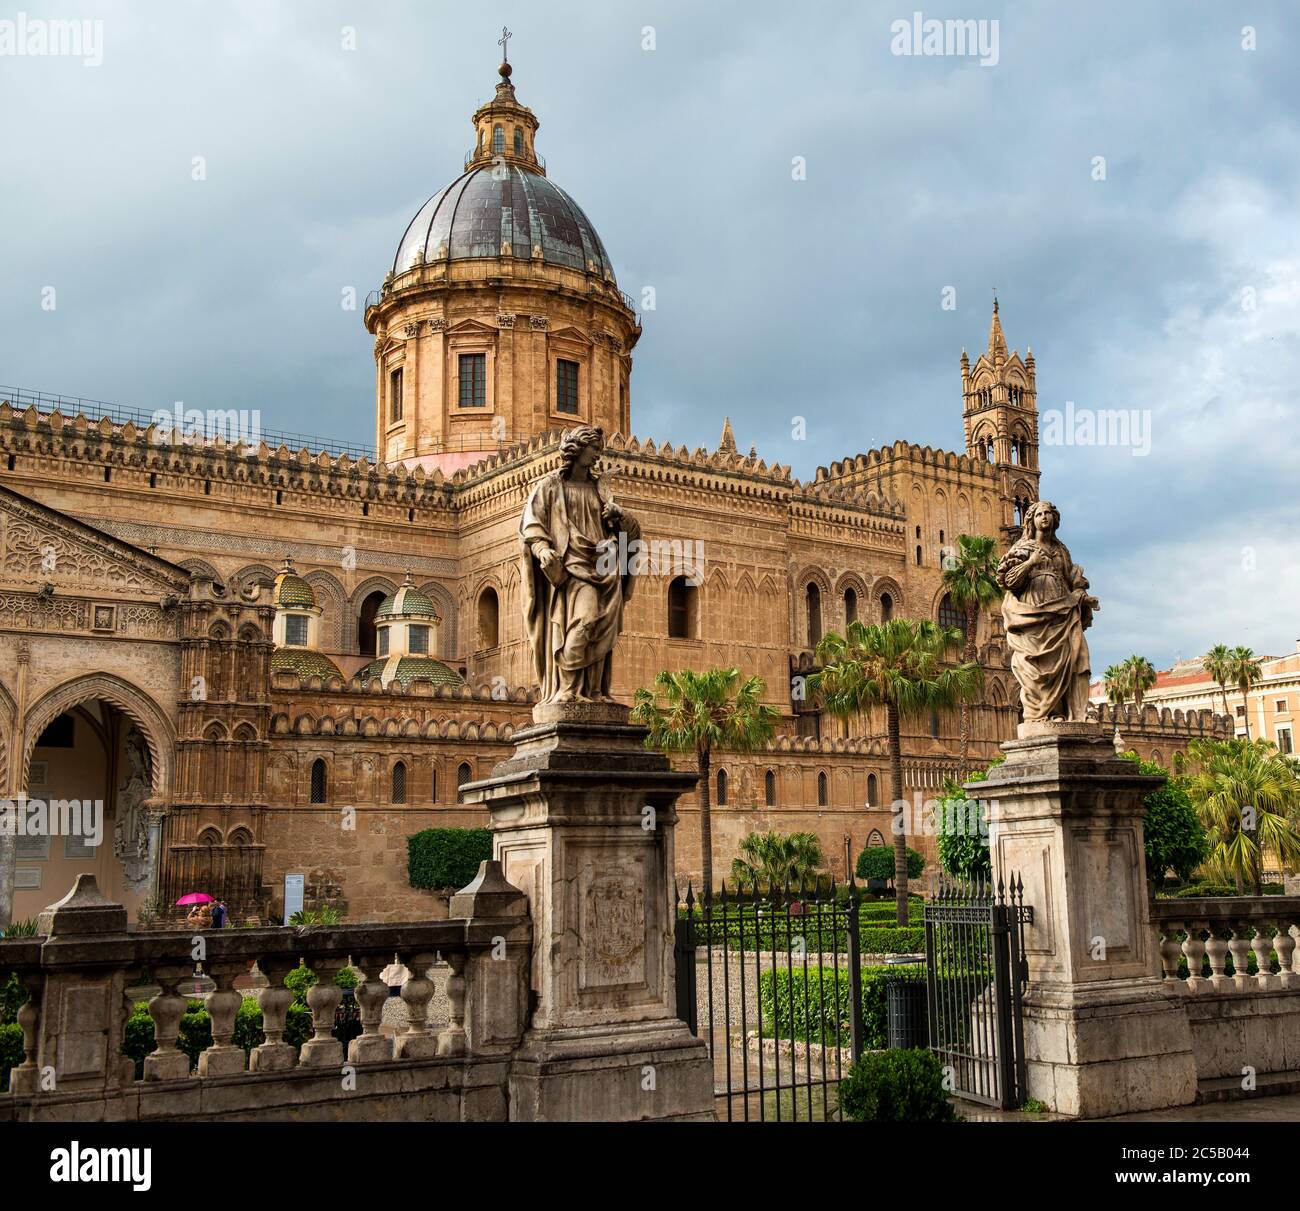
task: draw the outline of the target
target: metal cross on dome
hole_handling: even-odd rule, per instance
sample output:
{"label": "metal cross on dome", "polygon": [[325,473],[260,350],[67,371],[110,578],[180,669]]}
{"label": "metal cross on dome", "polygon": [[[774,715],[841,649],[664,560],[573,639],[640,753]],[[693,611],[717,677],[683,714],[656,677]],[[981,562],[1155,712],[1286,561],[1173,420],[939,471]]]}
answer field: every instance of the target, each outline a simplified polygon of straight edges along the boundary
{"label": "metal cross on dome", "polygon": [[514,35],[503,25],[502,36],[498,39],[498,43],[502,48],[502,61],[504,64],[507,60],[507,42]]}

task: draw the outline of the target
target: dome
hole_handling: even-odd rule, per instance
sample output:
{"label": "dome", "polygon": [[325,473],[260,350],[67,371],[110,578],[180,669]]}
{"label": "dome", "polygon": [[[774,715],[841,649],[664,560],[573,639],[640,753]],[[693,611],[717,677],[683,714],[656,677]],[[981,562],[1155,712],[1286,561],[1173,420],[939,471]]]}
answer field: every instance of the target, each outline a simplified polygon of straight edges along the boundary
{"label": "dome", "polygon": [[526,261],[534,259],[534,249],[540,249],[540,261],[592,273],[614,282],[613,268],[597,232],[575,201],[543,175],[524,163],[501,163],[474,166],[426,202],[409,225],[399,245],[392,269],[398,275],[423,261],[509,256]]}
{"label": "dome", "polygon": [[287,564],[275,579],[273,591],[273,604],[277,607],[304,608],[314,608],[316,604],[314,593],[309,584],[290,569]]}
{"label": "dome", "polygon": [[416,587],[408,574],[403,584],[396,593],[385,598],[376,612],[376,621],[392,618],[397,616],[426,618],[434,622],[441,621],[431,599]]}
{"label": "dome", "polygon": [[436,685],[443,684],[458,686],[463,684],[462,678],[442,662],[428,656],[403,656],[395,658],[383,658],[373,661],[360,670],[357,675],[363,683],[370,680],[380,679],[385,688],[396,679],[405,690],[415,678],[424,678]]}
{"label": "dome", "polygon": [[293,671],[301,678],[318,676],[325,680],[334,677],[342,678],[341,670],[326,656],[315,650],[296,647],[279,647],[272,652],[270,660],[270,669],[272,673],[283,671]]}

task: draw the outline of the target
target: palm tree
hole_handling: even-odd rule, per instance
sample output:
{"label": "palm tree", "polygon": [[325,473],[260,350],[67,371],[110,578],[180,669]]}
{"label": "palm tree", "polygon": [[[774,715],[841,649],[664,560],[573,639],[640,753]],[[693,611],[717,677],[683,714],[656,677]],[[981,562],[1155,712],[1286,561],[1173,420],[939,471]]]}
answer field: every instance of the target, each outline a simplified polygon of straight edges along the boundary
{"label": "palm tree", "polygon": [[[958,553],[944,569],[943,579],[953,606],[966,613],[964,662],[971,663],[976,660],[976,629],[979,614],[1001,601],[1003,592],[996,579],[997,543],[992,537],[963,535],[958,536]],[[970,705],[964,698],[960,705],[960,735],[959,766],[963,775],[967,772],[970,726]]]}
{"label": "palm tree", "polygon": [[1114,737],[1117,750],[1121,742],[1119,727],[1119,709],[1123,706],[1130,694],[1130,685],[1129,672],[1124,664],[1108,666],[1103,675],[1105,692],[1109,703],[1116,708]]}
{"label": "palm tree", "polygon": [[1212,846],[1207,865],[1216,877],[1233,879],[1238,889],[1250,882],[1257,897],[1262,891],[1262,858],[1265,851],[1275,854],[1286,867],[1300,861],[1300,834],[1291,820],[1300,804],[1300,783],[1290,762],[1279,756],[1274,745],[1266,741],[1236,738],[1229,740],[1195,739],[1188,744],[1188,759],[1194,771],[1183,778],[1183,785],[1207,832]]}
{"label": "palm tree", "polygon": [[1249,647],[1237,646],[1229,654],[1228,677],[1242,695],[1243,713],[1247,740],[1251,740],[1248,696],[1250,689],[1262,679],[1262,671],[1259,661]]}
{"label": "palm tree", "polygon": [[659,672],[652,689],[638,688],[630,717],[650,730],[645,745],[668,752],[695,752],[698,762],[704,897],[712,896],[712,845],[710,779],[711,756],[714,749],[748,751],[765,745],[774,735],[778,711],[761,700],[766,688],[764,680],[756,675],[743,680],[740,671],[735,667],[697,672],[687,670]]}
{"label": "palm tree", "polygon": [[731,877],[739,887],[756,888],[763,886],[770,888],[803,884],[816,880],[826,861],[816,833],[803,832],[786,835],[770,831],[766,833],[750,832],[740,844],[741,857],[732,860]]}
{"label": "palm tree", "polygon": [[[890,763],[891,797],[896,811],[902,810],[901,718],[948,708],[974,697],[983,685],[983,672],[978,663],[942,664],[961,648],[964,641],[960,628],[944,627],[931,621],[900,619],[869,626],[857,621],[848,626],[845,637],[831,631],[817,644],[816,655],[822,667],[808,678],[807,688],[833,715],[846,720],[872,707],[885,707]],[[908,886],[905,818],[900,815],[894,826],[895,886],[898,925],[908,925]]]}
{"label": "palm tree", "polygon": [[1227,685],[1231,679],[1231,665],[1232,655],[1230,649],[1224,644],[1216,644],[1202,659],[1202,668],[1219,686],[1222,696],[1225,716],[1230,714],[1226,693]]}
{"label": "palm tree", "polygon": [[1155,685],[1157,678],[1156,670],[1147,658],[1135,654],[1126,659],[1120,667],[1126,672],[1126,689],[1133,698],[1137,709],[1140,713],[1145,692]]}

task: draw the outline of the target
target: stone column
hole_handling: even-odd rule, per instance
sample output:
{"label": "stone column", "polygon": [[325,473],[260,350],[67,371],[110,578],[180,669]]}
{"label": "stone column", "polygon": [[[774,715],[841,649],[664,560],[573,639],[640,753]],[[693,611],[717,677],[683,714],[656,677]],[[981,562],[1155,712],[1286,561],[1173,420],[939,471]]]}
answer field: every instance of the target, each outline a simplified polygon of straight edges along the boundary
{"label": "stone column", "polygon": [[567,703],[536,706],[533,726],[519,733],[514,756],[498,765],[490,778],[464,787],[464,800],[490,809],[495,852],[506,881],[528,896],[534,931],[531,982],[534,1005],[528,1029],[511,1062],[511,1118],[526,1121],[710,1120],[713,1116],[712,1071],[706,1048],[676,1016],[673,953],[675,902],[672,879],[676,799],[696,782],[696,775],[672,770],[666,758],[643,747],[644,729],[628,725],[627,708],[613,703]]}
{"label": "stone column", "polygon": [[1188,1017],[1180,999],[1159,976],[1159,949],[1150,920],[1143,837],[1144,796],[1162,783],[1116,755],[1110,737],[1098,723],[1021,723],[1017,740],[1002,745],[1008,759],[983,782],[966,784],[970,794],[990,802],[990,844],[995,874],[1006,879],[1018,873],[1024,882],[1024,902],[1035,910],[1033,924],[1024,930],[1030,984],[1023,1006],[1028,1093],[1062,1114],[1093,1117],[1189,1104],[1196,1098],[1196,1073]]}

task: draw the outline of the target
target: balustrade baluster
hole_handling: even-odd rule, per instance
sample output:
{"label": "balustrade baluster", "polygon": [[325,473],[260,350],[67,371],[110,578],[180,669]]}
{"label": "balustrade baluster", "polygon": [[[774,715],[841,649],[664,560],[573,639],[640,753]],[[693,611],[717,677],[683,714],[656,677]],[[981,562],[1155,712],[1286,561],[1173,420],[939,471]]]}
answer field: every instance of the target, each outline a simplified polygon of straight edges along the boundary
{"label": "balustrade baluster", "polygon": [[406,955],[404,962],[411,975],[401,989],[401,997],[408,1010],[408,1024],[406,1030],[395,1039],[394,1057],[404,1059],[426,1059],[437,1055],[437,1041],[430,1031],[427,1012],[434,993],[434,984],[428,977],[428,971],[434,960],[433,953],[420,952]]}
{"label": "balustrade baluster", "polygon": [[1280,968],[1279,981],[1282,988],[1287,989],[1300,988],[1300,950],[1297,946],[1297,927],[1284,920],[1277,920],[1278,933],[1273,940],[1275,949],[1278,955]]}
{"label": "balustrade baluster", "polygon": [[298,1064],[304,1067],[339,1067],[343,1064],[344,1053],[341,1041],[333,1036],[336,1012],[342,998],[342,990],[335,982],[335,975],[344,965],[344,960],[335,958],[317,958],[310,962],[317,979],[306,994],[307,1003],[312,1013],[313,1035],[302,1046]]}
{"label": "balustrade baluster", "polygon": [[153,975],[162,990],[148,1002],[148,1012],[154,1023],[156,1045],[154,1051],[144,1058],[144,1081],[161,1081],[183,1079],[190,1076],[190,1058],[176,1046],[179,1035],[180,1020],[186,1009],[188,999],[178,994],[177,989],[182,980],[192,976],[193,965],[158,965],[153,968]]}
{"label": "balustrade baluster", "polygon": [[198,1072],[201,1077],[214,1077],[234,1075],[244,1072],[245,1055],[242,1047],[233,1044],[234,1033],[237,1015],[242,1003],[242,994],[233,987],[235,976],[246,970],[245,964],[221,962],[209,965],[208,975],[216,982],[216,988],[207,994],[204,1001],[211,1022],[212,1042],[199,1056]]}
{"label": "balustrade baluster", "polygon": [[28,999],[17,1011],[16,1018],[23,1035],[24,1057],[22,1063],[10,1070],[9,1089],[12,1094],[36,1094],[40,1087],[40,1071],[37,1060],[40,1014],[40,998],[43,982],[39,970],[20,975],[20,981],[28,994]]}
{"label": "balustrade baluster", "polygon": [[1252,987],[1253,981],[1249,974],[1248,959],[1251,949],[1250,939],[1245,936],[1249,928],[1245,923],[1233,925],[1232,937],[1227,946],[1232,956],[1234,970],[1231,985],[1235,990],[1244,992]]}
{"label": "balustrade baluster", "polygon": [[1187,986],[1189,991],[1196,993],[1207,987],[1211,983],[1202,976],[1203,961],[1207,951],[1207,943],[1202,941],[1199,935],[1203,927],[1199,922],[1192,920],[1186,924],[1186,937],[1182,945],[1182,950],[1187,961],[1188,973]]}
{"label": "balustrade baluster", "polygon": [[389,996],[389,987],[380,977],[392,959],[392,952],[361,954],[358,959],[365,978],[357,984],[354,994],[360,1010],[362,1033],[351,1041],[348,1048],[348,1061],[353,1064],[383,1062],[393,1059],[393,1040],[380,1033],[384,1006]]}
{"label": "balustrade baluster", "polygon": [[1179,964],[1183,954],[1182,944],[1174,937],[1178,932],[1188,930],[1189,926],[1177,921],[1166,921],[1161,926],[1163,935],[1160,945],[1160,952],[1165,980],[1176,981],[1182,990],[1186,990],[1186,984],[1179,979]]}
{"label": "balustrade baluster", "polygon": [[288,1011],[292,1002],[292,991],[284,985],[284,978],[296,965],[286,959],[261,958],[257,965],[269,983],[256,993],[262,1012],[265,1041],[252,1049],[249,1061],[249,1071],[276,1072],[294,1068],[297,1063],[297,1049],[283,1039]]}
{"label": "balustrade baluster", "polygon": [[1273,941],[1271,935],[1271,922],[1264,920],[1258,920],[1255,926],[1255,935],[1252,941],[1252,947],[1256,958],[1257,972],[1255,978],[1255,986],[1262,991],[1268,991],[1281,986],[1277,976],[1271,972],[1271,952],[1273,948]]}
{"label": "balustrade baluster", "polygon": [[446,986],[449,1005],[449,1024],[438,1035],[437,1052],[438,1056],[459,1056],[467,1053],[467,1041],[464,1026],[464,1016],[467,985],[464,975],[468,955],[460,951],[450,951],[442,954],[452,971]]}

